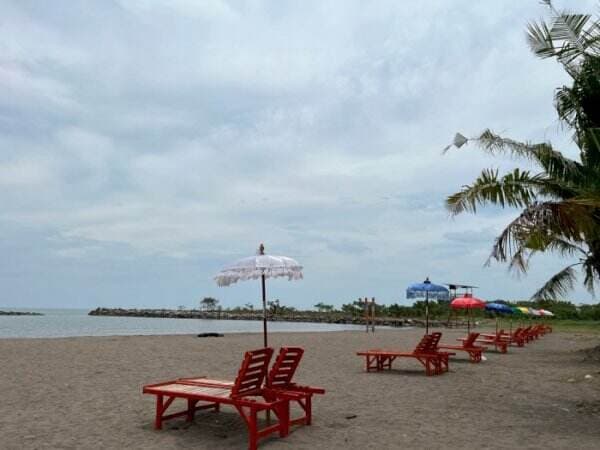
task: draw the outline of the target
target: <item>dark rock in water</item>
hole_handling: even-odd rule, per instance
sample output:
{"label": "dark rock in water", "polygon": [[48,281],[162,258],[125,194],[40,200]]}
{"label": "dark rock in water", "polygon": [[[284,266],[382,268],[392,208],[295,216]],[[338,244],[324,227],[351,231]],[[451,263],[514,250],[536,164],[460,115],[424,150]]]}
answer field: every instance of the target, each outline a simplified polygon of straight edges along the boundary
{"label": "dark rock in water", "polygon": [[200,333],[202,334],[198,334],[197,337],[224,337],[224,335],[219,333]]}
{"label": "dark rock in water", "polygon": [[42,313],[32,312],[28,312],[8,311],[0,311],[0,316],[43,316],[43,314]]}

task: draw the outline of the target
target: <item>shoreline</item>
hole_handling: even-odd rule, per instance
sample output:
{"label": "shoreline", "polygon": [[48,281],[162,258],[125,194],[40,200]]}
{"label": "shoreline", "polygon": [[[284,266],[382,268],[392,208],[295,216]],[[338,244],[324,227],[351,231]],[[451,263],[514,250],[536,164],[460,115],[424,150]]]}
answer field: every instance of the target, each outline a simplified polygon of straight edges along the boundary
{"label": "shoreline", "polygon": [[[120,338],[155,338],[159,337],[164,338],[189,337],[200,340],[218,340],[228,336],[243,336],[254,337],[263,335],[262,331],[227,331],[222,333],[222,336],[214,336],[201,337],[197,335],[200,333],[193,333],[145,334],[128,334],[94,335],[63,336],[21,337],[0,337],[0,341],[11,340],[20,340],[24,341],[35,340],[53,340],[67,339],[71,340],[82,339],[92,339],[97,338],[101,339]],[[288,334],[299,335],[304,334],[311,335],[316,333],[320,334],[335,333],[349,333],[362,332],[366,334],[364,330],[350,329],[340,329],[336,330],[300,330],[294,331],[284,330],[280,331],[268,330],[269,337],[273,334]],[[382,327],[375,332],[389,332],[397,329],[391,327]],[[412,327],[405,327],[401,329],[407,331],[415,329]]]}

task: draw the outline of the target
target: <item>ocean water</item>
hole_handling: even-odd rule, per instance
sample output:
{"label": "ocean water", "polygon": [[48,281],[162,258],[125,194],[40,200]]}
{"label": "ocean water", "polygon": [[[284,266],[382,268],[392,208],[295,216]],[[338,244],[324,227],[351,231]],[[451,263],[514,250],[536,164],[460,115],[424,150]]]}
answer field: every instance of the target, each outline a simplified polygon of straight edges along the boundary
{"label": "ocean water", "polygon": [[[193,334],[212,332],[225,333],[262,332],[262,321],[256,321],[185,319],[149,318],[94,316],[88,316],[88,310],[74,309],[40,309],[0,307],[4,311],[32,311],[44,314],[43,316],[0,316],[0,338],[49,338],[87,336]],[[282,322],[268,322],[269,332],[296,332],[309,331],[313,332],[347,330],[364,330],[364,326],[314,323]]]}

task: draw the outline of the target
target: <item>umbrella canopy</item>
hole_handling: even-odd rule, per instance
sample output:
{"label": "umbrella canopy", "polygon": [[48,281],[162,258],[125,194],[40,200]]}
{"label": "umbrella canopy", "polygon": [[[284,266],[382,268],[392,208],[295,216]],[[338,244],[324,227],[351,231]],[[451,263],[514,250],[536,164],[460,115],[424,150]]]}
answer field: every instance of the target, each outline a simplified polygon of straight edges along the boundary
{"label": "umbrella canopy", "polygon": [[486,305],[484,301],[474,297],[470,294],[465,294],[461,297],[456,297],[450,304],[451,307],[457,309],[467,309],[468,321],[468,331],[470,334],[470,310],[474,308],[480,309],[484,309]]}
{"label": "umbrella canopy", "polygon": [[449,300],[449,291],[446,287],[432,283],[428,277],[424,282],[420,283],[414,283],[408,286],[406,293],[406,298],[408,299],[425,298],[441,300]]}
{"label": "umbrella canopy", "polygon": [[[491,312],[498,314],[513,314],[514,312],[512,308],[504,304],[500,303],[496,303],[492,302],[485,305],[485,310]],[[498,316],[496,316],[496,335],[498,332]],[[510,330],[512,334],[512,316],[511,318],[511,323]]]}
{"label": "umbrella canopy", "polygon": [[214,278],[219,286],[228,286],[239,281],[244,281],[261,278],[263,275],[267,278],[287,277],[289,281],[303,279],[302,267],[297,261],[289,257],[260,254],[258,255],[249,257],[238,260],[218,273]]}
{"label": "umbrella canopy", "polygon": [[284,256],[265,255],[264,250],[264,245],[260,244],[258,255],[241,259],[228,266],[219,272],[214,278],[219,286],[228,286],[239,281],[243,281],[257,279],[261,278],[262,292],[263,314],[263,325],[264,347],[267,347],[267,324],[266,301],[266,293],[265,278],[271,278],[286,277],[290,280],[298,280],[303,278],[302,271],[303,267],[294,259]]}
{"label": "umbrella canopy", "polygon": [[513,308],[517,311],[514,312],[520,313],[525,315],[529,315],[529,308],[523,307],[517,307]]}
{"label": "umbrella canopy", "polygon": [[464,296],[455,298],[450,304],[451,308],[462,309],[470,309],[475,308],[480,309],[484,309],[486,305],[484,301],[474,297],[469,294],[465,294]]}
{"label": "umbrella canopy", "polygon": [[425,298],[426,328],[426,334],[428,334],[429,322],[429,299],[445,300],[449,300],[449,291],[446,287],[432,283],[427,276],[425,281],[421,283],[414,283],[408,286],[406,293],[406,298],[408,299]]}
{"label": "umbrella canopy", "polygon": [[530,315],[535,316],[540,316],[544,315],[538,310],[533,308],[528,308],[529,312]]}
{"label": "umbrella canopy", "polygon": [[485,305],[485,309],[488,311],[497,313],[508,314],[513,314],[514,312],[512,308],[511,307],[504,304],[498,303],[489,303]]}
{"label": "umbrella canopy", "polygon": [[540,309],[539,312],[544,316],[549,316],[551,317],[555,315],[553,313],[549,311],[544,309]]}

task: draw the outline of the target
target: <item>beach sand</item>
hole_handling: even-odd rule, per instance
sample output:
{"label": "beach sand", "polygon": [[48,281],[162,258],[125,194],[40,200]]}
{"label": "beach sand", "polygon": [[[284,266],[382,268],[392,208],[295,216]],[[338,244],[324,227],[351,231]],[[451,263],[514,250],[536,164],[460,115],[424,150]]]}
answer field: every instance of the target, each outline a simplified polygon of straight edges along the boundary
{"label": "beach sand", "polygon": [[[358,350],[380,347],[411,350],[423,333],[422,329],[379,330],[373,335],[358,331],[319,333],[271,333],[269,342],[274,348],[282,345],[303,346],[306,352],[296,378],[297,382],[324,387],[328,392],[314,400],[313,426],[295,428],[285,440],[274,437],[261,441],[260,448],[266,449],[463,448],[555,448],[600,449],[600,362],[585,360],[584,350],[600,343],[598,335],[552,333],[524,348],[511,348],[507,355],[487,352],[487,361],[471,365],[463,354],[451,361],[450,373],[428,378],[419,364],[411,359],[396,360],[392,372],[365,373],[363,359],[354,354]],[[152,429],[155,396],[141,395],[142,385],[187,376],[205,375],[233,380],[245,350],[261,347],[262,337],[256,334],[233,334],[220,338],[199,338],[192,336],[89,337],[56,339],[0,339],[0,446],[3,450],[59,448],[64,449],[194,449],[247,448],[246,427],[237,413],[225,406],[221,413],[201,412],[191,424],[179,419],[167,422],[161,432]],[[443,342],[452,342],[466,332],[443,330]]]}

